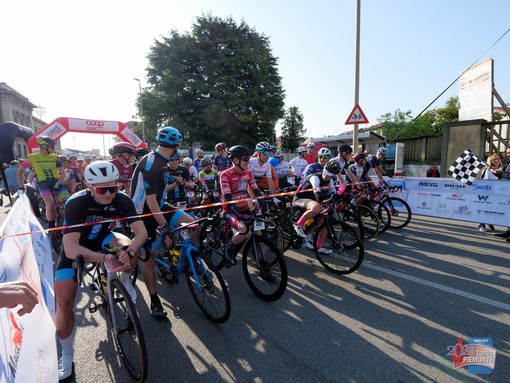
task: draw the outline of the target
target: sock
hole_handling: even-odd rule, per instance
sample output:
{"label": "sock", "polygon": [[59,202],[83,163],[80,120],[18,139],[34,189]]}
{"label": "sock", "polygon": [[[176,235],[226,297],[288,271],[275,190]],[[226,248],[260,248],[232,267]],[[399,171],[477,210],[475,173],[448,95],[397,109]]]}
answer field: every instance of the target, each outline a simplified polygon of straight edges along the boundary
{"label": "sock", "polygon": [[62,348],[62,355],[67,354],[74,355],[74,349],[73,345],[74,337],[74,328],[72,334],[68,337],[64,339],[58,338]]}
{"label": "sock", "polygon": [[156,292],[155,294],[151,295],[150,294],[151,304],[154,303],[160,303],[160,301],[159,297]]}
{"label": "sock", "polygon": [[119,278],[122,284],[130,283],[129,279],[130,275],[130,274],[125,272],[121,272]]}
{"label": "sock", "polygon": [[55,228],[55,220],[52,220],[48,221],[48,227],[51,228]]}
{"label": "sock", "polygon": [[306,241],[308,242],[311,242],[312,240],[313,232],[308,234],[307,235]]}
{"label": "sock", "polygon": [[325,239],[319,236],[317,240],[317,248],[321,248],[323,244],[324,240]]}
{"label": "sock", "polygon": [[304,215],[300,217],[296,223],[296,226],[301,226],[306,222],[306,218],[305,220]]}

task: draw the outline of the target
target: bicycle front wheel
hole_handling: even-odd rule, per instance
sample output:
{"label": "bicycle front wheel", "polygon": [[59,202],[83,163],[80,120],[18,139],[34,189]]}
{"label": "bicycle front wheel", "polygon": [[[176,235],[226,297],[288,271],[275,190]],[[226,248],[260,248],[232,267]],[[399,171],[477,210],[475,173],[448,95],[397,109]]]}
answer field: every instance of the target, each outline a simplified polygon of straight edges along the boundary
{"label": "bicycle front wheel", "polygon": [[354,213],[350,211],[350,213],[357,215],[360,219],[362,223],[364,230],[364,236],[360,236],[364,239],[371,239],[376,237],[380,230],[381,224],[377,215],[372,209],[367,206],[359,204],[361,205],[354,205],[352,209],[356,209],[356,212]]}
{"label": "bicycle front wheel", "polygon": [[[355,230],[350,226],[342,222],[325,222],[319,228],[315,230],[314,239],[314,250],[317,258],[322,265],[328,270],[337,274],[348,274],[357,270],[363,261],[364,255],[364,248],[363,241]],[[317,248],[317,242],[319,238],[319,234],[325,227],[328,232],[321,247]]]}
{"label": "bicycle front wheel", "polygon": [[242,262],[243,272],[250,288],[255,294],[258,297],[265,301],[277,301],[284,293],[287,285],[288,275],[285,260],[280,250],[276,244],[267,238],[254,234],[253,238],[250,238],[245,245],[243,252]]}
{"label": "bicycle front wheel", "polygon": [[200,252],[210,259],[219,271],[224,267],[224,255],[226,251],[226,246],[227,240],[224,228],[223,223],[218,220],[209,220],[201,227],[200,234]]}
{"label": "bicycle front wheel", "polygon": [[227,287],[222,276],[209,258],[195,250],[191,250],[191,255],[194,264],[186,263],[184,271],[189,289],[196,303],[202,312],[212,321],[216,323],[223,323],[227,321],[230,315],[231,309],[231,305]]}
{"label": "bicycle front wheel", "polygon": [[143,333],[139,318],[132,301],[124,286],[118,278],[113,278],[110,283],[111,287],[108,293],[109,297],[109,313],[111,321],[113,334],[118,353],[131,379],[136,382],[144,382],[147,375],[147,352]]}
{"label": "bicycle front wheel", "polygon": [[395,197],[390,197],[385,199],[383,203],[388,209],[390,213],[391,217],[390,227],[394,229],[400,229],[408,225],[411,219],[412,215],[411,210],[408,204],[403,200],[399,198]]}
{"label": "bicycle front wheel", "polygon": [[391,227],[391,220],[392,220],[391,216],[390,211],[385,205],[378,201],[370,201],[370,206],[372,209],[376,214],[380,222],[380,233],[384,233],[387,229]]}

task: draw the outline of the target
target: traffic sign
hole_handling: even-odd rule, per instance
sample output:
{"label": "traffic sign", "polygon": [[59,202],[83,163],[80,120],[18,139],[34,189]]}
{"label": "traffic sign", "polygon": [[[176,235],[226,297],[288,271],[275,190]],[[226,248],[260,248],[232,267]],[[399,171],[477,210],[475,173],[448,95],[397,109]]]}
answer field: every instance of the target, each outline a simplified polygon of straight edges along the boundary
{"label": "traffic sign", "polygon": [[354,108],[350,114],[345,124],[362,124],[369,123],[369,122],[359,105],[360,104],[356,104]]}

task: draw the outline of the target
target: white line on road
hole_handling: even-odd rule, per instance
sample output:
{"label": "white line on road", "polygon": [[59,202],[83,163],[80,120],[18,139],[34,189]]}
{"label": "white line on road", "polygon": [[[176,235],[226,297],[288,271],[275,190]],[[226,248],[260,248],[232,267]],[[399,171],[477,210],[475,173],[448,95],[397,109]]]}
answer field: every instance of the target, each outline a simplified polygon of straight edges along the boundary
{"label": "white line on road", "polygon": [[382,267],[367,263],[364,263],[363,266],[370,268],[389,274],[418,283],[444,291],[487,304],[509,311],[510,311],[510,305],[497,301],[477,295],[469,293],[433,282],[429,281],[419,278],[408,275]]}

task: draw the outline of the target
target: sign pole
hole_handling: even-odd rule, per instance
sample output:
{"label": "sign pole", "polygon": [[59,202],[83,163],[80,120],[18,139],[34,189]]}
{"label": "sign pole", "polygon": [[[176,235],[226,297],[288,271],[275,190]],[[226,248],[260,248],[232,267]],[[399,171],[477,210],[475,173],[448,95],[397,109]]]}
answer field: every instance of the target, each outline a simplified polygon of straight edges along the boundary
{"label": "sign pole", "polygon": [[[355,105],[359,105],[359,72],[360,50],[360,4],[361,0],[357,0],[357,10],[356,33],[356,41],[355,64],[355,99],[354,101]],[[353,151],[356,153],[358,150],[358,124],[355,124],[353,131]]]}

